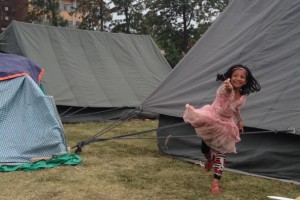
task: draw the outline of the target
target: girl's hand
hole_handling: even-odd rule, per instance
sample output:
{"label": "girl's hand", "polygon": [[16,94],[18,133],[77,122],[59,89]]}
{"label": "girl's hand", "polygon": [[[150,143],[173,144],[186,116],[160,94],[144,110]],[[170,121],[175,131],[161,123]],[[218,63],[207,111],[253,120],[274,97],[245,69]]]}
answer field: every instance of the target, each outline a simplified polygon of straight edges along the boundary
{"label": "girl's hand", "polygon": [[233,87],[230,82],[230,78],[228,78],[228,79],[224,81],[224,86],[227,91],[231,92],[233,88]]}
{"label": "girl's hand", "polygon": [[237,122],[237,126],[238,128],[240,133],[243,133],[244,131],[243,125],[243,121],[242,120],[238,120]]}

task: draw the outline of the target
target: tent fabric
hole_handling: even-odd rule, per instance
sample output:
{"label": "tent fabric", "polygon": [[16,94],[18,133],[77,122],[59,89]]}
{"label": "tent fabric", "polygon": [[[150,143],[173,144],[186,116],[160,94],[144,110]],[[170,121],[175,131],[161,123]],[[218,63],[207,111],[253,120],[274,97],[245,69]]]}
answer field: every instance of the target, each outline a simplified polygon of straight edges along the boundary
{"label": "tent fabric", "polygon": [[151,37],[146,35],[142,35],[111,33],[64,28],[58,27],[37,25],[13,21],[0,36],[1,45],[0,49],[6,52],[16,54],[27,57],[35,63],[44,68],[46,72],[43,79],[43,84],[46,94],[53,96],[57,105],[66,106],[111,108],[112,107],[136,107],[141,104],[167,75],[171,71],[171,67],[163,56]]}
{"label": "tent fabric", "polygon": [[142,104],[143,110],[149,111],[176,117],[182,117],[186,102],[198,108],[212,102],[220,82],[215,81],[217,73],[223,73],[231,66],[238,63],[247,65],[262,85],[262,90],[255,94],[250,94],[247,103],[241,110],[245,126],[254,127],[269,130],[285,130],[292,127],[296,129],[296,133],[299,134],[300,126],[299,110],[300,78],[300,25],[299,21],[300,13],[300,1],[288,0],[233,0],[202,37],[148,98]]}
{"label": "tent fabric", "polygon": [[16,165],[30,162],[31,158],[42,157],[46,157],[60,154],[67,153],[67,148],[62,125],[57,113],[52,97],[44,95],[42,91],[36,83],[28,76],[22,76],[20,77],[4,81],[0,81],[0,90],[2,95],[0,97],[0,134],[1,138],[0,143],[1,148],[0,155],[0,165]]}
{"label": "tent fabric", "polygon": [[0,61],[1,59],[0,66],[0,81],[9,79],[25,75],[28,75],[39,85],[43,75],[44,71],[44,70],[39,67],[29,60],[24,57],[12,54],[0,53]]}
{"label": "tent fabric", "polygon": [[1,166],[0,164],[0,172],[4,172],[23,171],[28,171],[26,172],[34,171],[42,169],[51,168],[59,166],[64,166],[77,165],[81,163],[82,162],[82,158],[76,154],[66,153],[67,154],[63,154],[55,156],[48,160],[42,160],[30,163],[27,163],[14,166]]}

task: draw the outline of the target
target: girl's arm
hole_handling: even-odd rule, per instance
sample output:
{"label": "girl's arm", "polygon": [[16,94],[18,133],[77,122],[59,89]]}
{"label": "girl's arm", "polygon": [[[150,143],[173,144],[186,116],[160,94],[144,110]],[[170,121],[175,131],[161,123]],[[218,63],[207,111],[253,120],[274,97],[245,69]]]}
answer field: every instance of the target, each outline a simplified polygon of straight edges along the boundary
{"label": "girl's arm", "polygon": [[240,113],[240,109],[238,107],[235,113],[234,111],[234,114],[237,120],[237,125],[241,133],[244,131],[243,125],[243,121]]}

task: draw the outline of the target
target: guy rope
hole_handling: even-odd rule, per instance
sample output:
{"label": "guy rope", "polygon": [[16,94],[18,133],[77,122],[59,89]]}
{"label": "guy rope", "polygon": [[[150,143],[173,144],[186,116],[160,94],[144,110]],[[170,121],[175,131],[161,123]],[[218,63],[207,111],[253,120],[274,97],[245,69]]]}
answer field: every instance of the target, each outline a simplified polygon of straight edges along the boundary
{"label": "guy rope", "polygon": [[[107,137],[99,137],[101,136],[105,133],[120,125],[126,121],[127,120],[132,119],[134,116],[143,111],[138,107],[129,112],[122,116],[117,120],[90,138],[86,140],[79,142],[74,146],[71,149],[76,148],[75,153],[79,155],[82,151],[83,147],[92,143],[97,142],[112,140],[119,139],[166,139],[165,144],[167,144],[170,139],[173,138],[178,138],[197,137],[197,134],[191,135],[174,136],[170,135],[166,137],[137,137],[133,138],[132,136],[135,136],[140,135],[146,133],[163,130],[166,129],[177,127],[185,125],[189,125],[188,123],[184,122],[163,126],[156,128],[142,131],[125,134],[115,136]],[[250,134],[271,133],[286,133],[295,134],[295,128],[289,128],[285,130],[266,130],[249,132],[245,132],[242,134]],[[139,112],[135,111],[139,110]]]}

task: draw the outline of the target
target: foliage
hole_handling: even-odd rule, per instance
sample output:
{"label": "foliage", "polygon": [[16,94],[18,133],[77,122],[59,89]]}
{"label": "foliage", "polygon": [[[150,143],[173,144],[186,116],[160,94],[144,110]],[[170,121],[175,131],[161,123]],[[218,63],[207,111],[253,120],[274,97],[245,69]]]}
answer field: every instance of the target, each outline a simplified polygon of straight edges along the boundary
{"label": "foliage", "polygon": [[229,1],[225,2],[220,0],[145,0],[146,7],[149,11],[145,16],[145,21],[149,27],[154,27],[152,35],[159,46],[167,52],[166,57],[173,68],[177,63],[191,48],[195,43],[207,29],[214,19],[226,6]]}
{"label": "foliage", "polygon": [[130,33],[137,33],[137,30],[142,19],[142,13],[144,10],[143,0],[111,0],[111,4],[114,5],[111,10],[112,13],[116,13],[119,15],[124,15],[125,19],[125,22],[112,22],[112,32],[121,32],[129,34]]}
{"label": "foliage", "polygon": [[[189,30],[194,28],[194,25],[192,23],[196,16],[200,16],[199,12],[198,5],[202,0],[167,0],[169,1],[161,0],[156,0],[154,1],[150,0],[146,0],[146,7],[162,19],[160,24],[162,29],[167,24],[169,29],[171,27],[175,31],[180,32],[181,42],[178,47],[180,52],[187,53],[188,45],[188,40],[190,35]],[[173,39],[177,40],[180,38],[175,38]],[[161,38],[164,39],[166,38]]]}
{"label": "foliage", "polygon": [[79,27],[80,29],[91,30],[106,31],[109,29],[108,28],[105,24],[113,19],[109,8],[107,3],[103,0],[81,0],[83,1],[79,1],[77,7],[73,9],[72,14],[75,13],[81,13],[82,15],[82,21]]}

